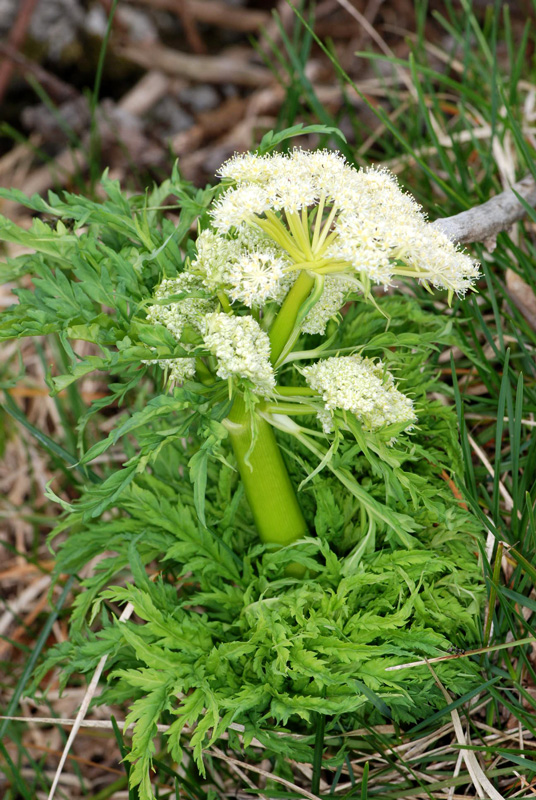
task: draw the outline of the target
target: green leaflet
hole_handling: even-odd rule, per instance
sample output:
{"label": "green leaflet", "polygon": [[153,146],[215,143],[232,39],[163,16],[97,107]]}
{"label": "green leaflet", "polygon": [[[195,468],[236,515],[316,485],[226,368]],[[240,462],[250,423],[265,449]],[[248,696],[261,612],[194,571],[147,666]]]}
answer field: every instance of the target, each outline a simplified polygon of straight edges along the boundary
{"label": "green leaflet", "polygon": [[303,134],[315,133],[328,135],[333,135],[338,139],[346,142],[345,136],[339,129],[320,124],[309,125],[305,127],[303,123],[299,123],[280,132],[269,131],[263,137],[257,150],[261,156],[276,149],[278,145],[287,140]]}
{"label": "green leaflet", "polygon": [[205,500],[209,458],[214,457],[219,450],[221,442],[227,437],[227,431],[223,425],[215,420],[208,420],[200,430],[201,435],[204,441],[200,448],[192,457],[189,462],[190,479],[194,489],[194,502],[198,517],[202,525],[205,525]]}
{"label": "green leaflet", "polygon": [[0,215],[0,240],[9,242],[33,248],[37,252],[44,254],[64,267],[68,267],[70,254],[75,251],[78,238],[73,234],[68,233],[67,228],[60,221],[54,230],[37,218],[35,218],[29,231],[18,226],[7,218]]}
{"label": "green leaflet", "polygon": [[171,699],[170,694],[171,684],[161,676],[157,686],[132,704],[131,710],[125,720],[125,726],[133,722],[136,723],[132,740],[132,748],[127,757],[133,766],[130,772],[129,782],[131,787],[139,786],[142,796],[148,797],[152,795],[150,775],[152,760],[156,748],[154,742],[157,732],[157,724],[163,712],[169,708]]}

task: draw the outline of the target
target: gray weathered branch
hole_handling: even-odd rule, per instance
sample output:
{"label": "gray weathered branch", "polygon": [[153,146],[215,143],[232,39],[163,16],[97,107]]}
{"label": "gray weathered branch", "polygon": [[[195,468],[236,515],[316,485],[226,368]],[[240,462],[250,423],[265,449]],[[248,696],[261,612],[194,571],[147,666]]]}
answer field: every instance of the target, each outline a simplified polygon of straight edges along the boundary
{"label": "gray weathered branch", "polygon": [[482,204],[453,216],[435,220],[432,224],[439,228],[454,241],[461,243],[484,242],[489,248],[493,249],[497,235],[510,227],[525,215],[526,210],[519,200],[514,191],[526,201],[530,206],[536,206],[536,182],[532,176],[528,175],[518,182],[510,189],[505,191]]}

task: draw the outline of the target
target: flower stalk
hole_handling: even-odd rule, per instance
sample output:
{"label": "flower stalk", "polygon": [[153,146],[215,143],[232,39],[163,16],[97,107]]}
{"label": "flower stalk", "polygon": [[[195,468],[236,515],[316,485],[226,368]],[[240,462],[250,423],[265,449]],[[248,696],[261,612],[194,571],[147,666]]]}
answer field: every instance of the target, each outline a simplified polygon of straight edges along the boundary
{"label": "flower stalk", "polygon": [[[266,420],[246,408],[243,396],[237,395],[231,411],[225,423],[233,449],[246,494],[262,542],[286,546],[307,533],[307,526],[272,427]],[[294,331],[300,310],[314,288],[315,280],[312,274],[303,270],[289,292],[270,330],[271,363],[275,364],[285,348]],[[289,572],[299,573],[298,565],[291,565]],[[311,390],[300,387],[301,391],[309,394]]]}
{"label": "flower stalk", "polygon": [[271,363],[276,364],[295,327],[298,314],[302,305],[308,298],[314,286],[314,277],[310,272],[303,270],[289,292],[272,326],[269,334],[271,350]]}
{"label": "flower stalk", "polygon": [[262,417],[247,409],[243,397],[237,394],[230,413],[224,424],[227,428],[245,491],[261,540],[265,543],[270,543],[282,546],[288,545],[306,534],[307,527],[272,427]]}

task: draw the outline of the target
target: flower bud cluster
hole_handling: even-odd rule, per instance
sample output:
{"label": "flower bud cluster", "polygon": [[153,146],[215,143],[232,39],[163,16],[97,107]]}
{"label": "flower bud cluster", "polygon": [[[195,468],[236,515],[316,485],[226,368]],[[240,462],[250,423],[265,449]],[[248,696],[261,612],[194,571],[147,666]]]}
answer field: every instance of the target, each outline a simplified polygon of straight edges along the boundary
{"label": "flower bud cluster", "polygon": [[337,202],[337,195],[342,191],[353,168],[347,165],[342,155],[331,151],[305,151],[296,148],[290,155],[277,153],[260,157],[250,153],[235,155],[220,168],[218,175],[235,183],[236,187],[228,190],[215,205],[213,217],[216,228],[224,233],[243,222],[249,222],[252,215],[260,216],[267,210],[295,213],[306,207],[314,206],[323,195],[330,201]]}
{"label": "flower bud cluster", "polygon": [[186,380],[194,378],[196,371],[195,358],[182,358],[161,360],[157,359],[143,360],[142,363],[149,365],[157,365],[163,370],[167,370],[167,380],[173,383],[181,384]]}
{"label": "flower bud cluster", "polygon": [[275,377],[270,360],[270,344],[268,336],[251,316],[238,316],[215,312],[205,316],[204,342],[207,348],[216,358],[218,363],[216,372],[219,377],[225,380],[229,378],[245,378],[253,384],[256,391],[264,395],[270,394],[275,386]]}
{"label": "flower bud cluster", "polygon": [[[202,327],[205,315],[216,308],[216,300],[196,296],[186,296],[178,300],[173,300],[148,306],[147,318],[150,322],[163,324],[179,341],[185,325],[190,325],[198,330]],[[196,275],[189,272],[184,272],[171,279],[164,279],[155,290],[154,299],[158,301],[164,301],[177,295],[183,295],[205,293],[204,286]]]}
{"label": "flower bud cluster", "polygon": [[[199,334],[199,339],[217,360],[216,374],[222,379],[235,378],[244,378],[250,381],[261,394],[269,394],[275,385],[275,377],[270,361],[270,345],[268,336],[252,316],[238,316],[216,312],[217,300],[195,296],[177,300],[172,300],[168,303],[151,305],[146,316],[151,322],[163,324],[182,345],[185,350],[193,350],[192,344],[184,341],[183,333],[186,325]],[[173,279],[165,279],[155,290],[155,300],[163,300],[177,295],[206,291],[198,275],[186,271]],[[169,370],[170,379],[179,382],[195,375],[195,357],[160,361],[156,359],[144,363],[155,363]]]}
{"label": "flower bud cluster", "polygon": [[[201,297],[190,297],[186,296],[179,300],[153,304],[149,307],[147,313],[147,318],[150,322],[163,324],[179,342],[185,325],[189,325],[199,332],[202,328],[205,314],[215,308],[215,302]],[[186,295],[196,292],[202,292],[204,288],[197,277],[187,272],[185,272],[171,279],[164,279],[155,290],[154,299],[158,301],[163,301],[176,295]],[[148,364],[157,364],[163,369],[168,370],[169,379],[174,382],[180,383],[195,376],[195,358],[182,357],[184,358],[161,360],[155,359],[142,362]],[[181,342],[184,350],[192,350],[191,344]]]}
{"label": "flower bud cluster", "polygon": [[351,284],[345,276],[331,275],[327,275],[324,280],[324,286],[323,293],[320,299],[306,316],[302,324],[301,330],[305,333],[312,334],[323,334],[330,319],[334,317],[342,307],[347,296],[351,289]]}
{"label": "flower bud cluster", "polygon": [[325,433],[331,431],[332,413],[335,409],[352,412],[367,430],[375,430],[387,424],[402,423],[410,425],[416,421],[412,400],[397,390],[392,374],[385,369],[381,361],[374,362],[355,353],[351,356],[331,357],[304,368],[302,372],[310,388],[321,395],[329,416],[324,413],[319,414]]}

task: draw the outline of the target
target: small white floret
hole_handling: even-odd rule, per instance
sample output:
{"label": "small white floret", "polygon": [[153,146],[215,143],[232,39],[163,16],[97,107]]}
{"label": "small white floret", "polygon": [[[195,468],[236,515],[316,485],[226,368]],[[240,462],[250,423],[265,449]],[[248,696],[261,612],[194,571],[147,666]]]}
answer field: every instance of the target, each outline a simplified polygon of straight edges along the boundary
{"label": "small white floret", "polygon": [[274,205],[270,191],[263,186],[255,184],[241,184],[236,188],[230,189],[220,197],[213,207],[212,216],[215,227],[221,233],[228,233],[232,228],[241,226],[243,223],[254,222],[256,216],[261,216]]}
{"label": "small white floret", "polygon": [[168,381],[181,384],[186,380],[194,377],[196,370],[195,358],[179,358],[165,360],[161,359],[145,360],[142,363],[149,365],[157,365],[163,370],[167,371]]}
{"label": "small white floret", "polygon": [[240,301],[250,308],[255,305],[261,305],[278,294],[281,282],[285,276],[284,270],[287,263],[284,259],[275,257],[270,253],[259,251],[242,254],[229,270],[228,275],[228,281],[230,285],[230,296],[233,301]]}

